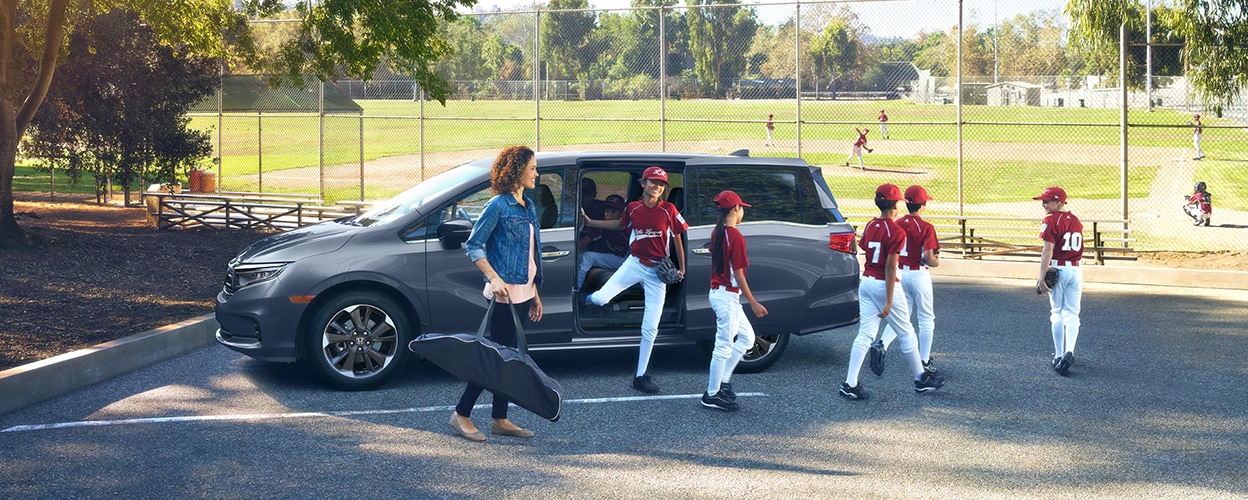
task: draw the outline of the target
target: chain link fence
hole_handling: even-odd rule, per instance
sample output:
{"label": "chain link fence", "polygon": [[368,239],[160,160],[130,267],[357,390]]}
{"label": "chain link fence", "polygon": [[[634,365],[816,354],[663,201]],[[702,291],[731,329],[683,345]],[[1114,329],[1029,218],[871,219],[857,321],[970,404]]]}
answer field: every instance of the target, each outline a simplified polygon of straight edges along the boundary
{"label": "chain link fence", "polygon": [[[238,107],[224,91],[219,109],[194,114],[193,125],[213,134],[219,191],[311,194],[328,201],[384,199],[457,164],[494,155],[502,147],[522,143],[540,150],[627,150],[726,153],[747,148],[753,156],[801,157],[822,169],[845,213],[871,213],[873,188],[883,182],[924,185],[936,199],[928,208],[932,215],[1042,217],[1042,209],[1031,198],[1050,185],[1062,185],[1071,194],[1070,210],[1085,218],[1128,221],[1137,250],[1225,250],[1245,247],[1248,193],[1243,165],[1248,159],[1244,103],[1208,113],[1186,80],[1182,45],[1128,37],[1125,69],[1117,53],[1084,53],[1069,45],[1063,0],[1029,2],[1039,10],[1004,15],[994,0],[898,0],[888,1],[689,5],[621,9],[531,10],[466,14],[442,30],[456,52],[437,66],[452,86],[445,105],[429,100],[409,77],[382,72],[370,81],[336,81],[292,91],[344,98],[359,108],[284,110],[279,106]],[[1181,207],[1197,181],[1206,182],[1214,197],[1213,228],[1196,228]],[[1201,114],[1203,159],[1194,148],[1194,114]],[[850,154],[861,130],[868,141],[861,157]],[[282,24],[269,22],[266,29],[280,33]]]}

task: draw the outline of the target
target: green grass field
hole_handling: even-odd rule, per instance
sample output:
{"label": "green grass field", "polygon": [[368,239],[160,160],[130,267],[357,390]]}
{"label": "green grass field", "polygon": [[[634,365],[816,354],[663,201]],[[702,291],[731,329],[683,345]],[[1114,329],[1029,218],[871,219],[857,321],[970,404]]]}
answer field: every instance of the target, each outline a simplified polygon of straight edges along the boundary
{"label": "green grass field", "polygon": [[[320,165],[338,165],[420,153],[422,142],[426,153],[495,150],[511,144],[533,144],[537,128],[533,101],[450,101],[445,108],[435,102],[422,105],[414,101],[363,101],[361,115],[333,115],[325,117],[323,146],[318,133],[323,125],[315,115],[232,115],[222,119],[219,139],[217,116],[195,116],[191,126],[210,132],[223,151],[220,183],[224,189],[247,190],[248,181],[238,176]],[[1032,158],[1028,151],[1065,148],[1076,158],[1082,147],[1119,145],[1118,110],[1108,109],[965,106],[963,140],[969,143],[1018,144],[1018,157],[1007,160],[975,158],[965,159],[965,202],[976,203],[1017,200],[1033,191],[1035,182],[1081,186],[1081,197],[1104,199],[1119,197],[1119,173],[1116,158],[1091,166],[1075,166]],[[802,101],[801,112],[804,145],[836,140],[836,146],[804,146],[803,155],[811,164],[840,165],[856,125],[877,129],[875,118],[881,108],[888,110],[893,139],[949,144],[957,140],[955,105],[916,105],[901,101],[855,103]],[[659,101],[541,101],[541,145],[656,143],[660,141]],[[776,140],[791,141],[795,138],[796,101],[741,101],[669,100],[666,104],[666,139],[671,142],[761,139],[762,123],[768,113],[776,114]],[[1242,205],[1248,201],[1248,184],[1243,163],[1248,160],[1248,144],[1240,128],[1207,128],[1203,145],[1209,158],[1197,165],[1196,177],[1209,183],[1220,204]],[[1131,147],[1191,149],[1187,114],[1161,110],[1151,113],[1132,110],[1130,137]],[[956,159],[947,155],[891,155],[881,151],[868,158],[872,167],[928,172],[922,183],[943,199],[956,198]],[[1131,165],[1129,181],[1131,198],[1146,196],[1158,165]],[[18,190],[47,191],[47,177],[26,172],[15,182]],[[359,187],[327,189],[326,199],[359,199]],[[382,198],[408,186],[366,186],[365,198]],[[862,192],[876,180],[836,178],[846,190]],[[755,155],[792,156],[792,152],[754,150]],[[1228,121],[1210,119],[1205,126],[1231,125]],[[284,189],[266,182],[265,191],[280,192]],[[64,190],[92,189],[89,183]],[[878,135],[871,136],[879,148]]]}

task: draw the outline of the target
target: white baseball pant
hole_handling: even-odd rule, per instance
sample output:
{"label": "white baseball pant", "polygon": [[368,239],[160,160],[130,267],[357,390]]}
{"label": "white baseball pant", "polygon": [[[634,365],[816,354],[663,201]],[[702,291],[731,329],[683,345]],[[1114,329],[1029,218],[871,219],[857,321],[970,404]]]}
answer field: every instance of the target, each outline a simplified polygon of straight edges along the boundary
{"label": "white baseball pant", "polygon": [[[912,315],[917,317],[917,335],[919,346],[920,359],[924,361],[930,360],[931,347],[934,335],[933,289],[930,272],[926,269],[919,269],[911,270],[899,269],[902,289],[910,306],[909,310],[905,312],[904,317],[907,321],[911,321]],[[885,350],[897,338],[897,334],[890,326],[886,324],[880,338]]]}
{"label": "white baseball pant", "polygon": [[1056,267],[1060,270],[1057,283],[1052,288],[1049,293],[1051,307],[1050,314],[1051,328],[1055,351],[1055,358],[1060,357],[1066,352],[1074,352],[1080,328],[1080,315],[1082,290],[1082,274],[1081,267],[1077,266],[1061,265]]}
{"label": "white baseball pant", "polygon": [[710,366],[710,374],[706,393],[713,395],[719,391],[721,383],[730,382],[731,376],[737,365],[755,341],[755,334],[741,303],[739,292],[730,292],[720,287],[710,289],[708,298],[712,309],[716,316],[716,338]]}
{"label": "white baseball pant", "polygon": [[636,376],[645,375],[657,333],[660,317],[665,303],[666,285],[659,278],[655,270],[642,264],[636,257],[630,255],[601,288],[587,297],[590,301],[599,306],[606,304],[622,291],[639,282],[643,284],[645,301],[641,333],[639,357]]}
{"label": "white baseball pant", "polygon": [[596,267],[612,270],[618,269],[623,263],[626,257],[610,253],[598,252],[583,252],[578,269],[576,285],[578,289],[583,286],[586,275],[591,268]]}
{"label": "white baseball pant", "polygon": [[[878,334],[881,321],[877,314],[882,311],[886,298],[886,283],[882,280],[865,276],[860,280],[859,291],[859,307],[860,311],[859,332],[852,345],[849,367],[845,382],[852,387],[858,385],[858,376],[870,345]],[[917,347],[917,338],[906,314],[910,309],[904,293],[899,293],[895,288],[889,315],[883,320],[897,332],[901,348],[911,366],[913,379],[918,381],[923,371]]]}

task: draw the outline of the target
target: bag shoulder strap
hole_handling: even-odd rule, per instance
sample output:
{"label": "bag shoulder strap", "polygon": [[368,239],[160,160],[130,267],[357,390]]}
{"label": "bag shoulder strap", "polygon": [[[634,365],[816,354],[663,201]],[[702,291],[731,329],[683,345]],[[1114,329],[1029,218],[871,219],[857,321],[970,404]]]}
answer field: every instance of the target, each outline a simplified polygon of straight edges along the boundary
{"label": "bag shoulder strap", "polygon": [[[513,304],[507,303],[512,316],[516,331],[517,349],[523,356],[528,357],[527,350],[527,343],[521,322]],[[485,332],[488,326],[491,315],[497,301],[495,297],[491,297],[489,304],[479,327],[475,338],[479,342],[485,338]]]}

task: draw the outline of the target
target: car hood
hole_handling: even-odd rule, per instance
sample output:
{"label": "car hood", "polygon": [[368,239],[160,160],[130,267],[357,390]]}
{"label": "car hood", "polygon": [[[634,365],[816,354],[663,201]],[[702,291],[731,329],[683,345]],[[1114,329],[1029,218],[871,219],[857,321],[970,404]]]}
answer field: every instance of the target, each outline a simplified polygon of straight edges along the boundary
{"label": "car hood", "polygon": [[335,251],[342,247],[349,239],[361,231],[362,227],[330,221],[298,228],[287,232],[273,235],[251,244],[238,255],[237,260],[242,263],[273,262],[292,262],[305,258]]}

